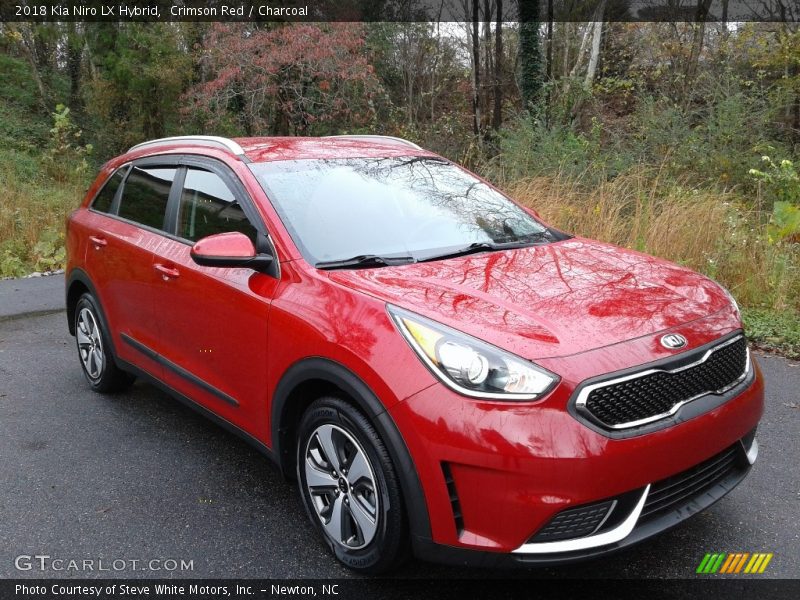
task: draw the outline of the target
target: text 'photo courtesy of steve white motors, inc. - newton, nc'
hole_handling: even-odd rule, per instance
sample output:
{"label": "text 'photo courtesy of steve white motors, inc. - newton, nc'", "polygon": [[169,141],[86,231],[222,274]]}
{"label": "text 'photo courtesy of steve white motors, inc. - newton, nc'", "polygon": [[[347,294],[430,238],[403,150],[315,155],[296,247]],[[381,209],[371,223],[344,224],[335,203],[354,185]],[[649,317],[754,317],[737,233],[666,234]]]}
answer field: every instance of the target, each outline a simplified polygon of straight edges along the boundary
{"label": "text 'photo courtesy of steve white motors, inc. - newton, nc'", "polygon": [[78,4],[46,4],[38,5],[16,4],[14,15],[20,18],[26,17],[39,19],[52,18],[94,18],[98,17],[128,19],[195,18],[206,18],[224,20],[228,18],[285,17],[304,17],[309,15],[308,5],[292,6],[273,6],[266,4],[250,4],[246,6],[233,2],[206,6],[188,6],[174,5],[167,8],[156,5],[129,5],[125,3],[113,3],[89,6]]}
{"label": "text 'photo courtesy of steve white motors, inc. - newton, nc'", "polygon": [[121,583],[101,582],[96,584],[72,583],[61,583],[44,585],[15,583],[15,595],[19,597],[32,597],[49,595],[73,598],[80,597],[89,597],[100,598],[117,597],[140,598],[144,597],[179,598],[183,596],[209,598],[231,597],[236,598],[261,595],[276,596],[295,596],[305,598],[315,597],[338,596],[350,587],[334,583],[315,583],[306,584],[258,582],[258,585],[246,584],[188,583]]}

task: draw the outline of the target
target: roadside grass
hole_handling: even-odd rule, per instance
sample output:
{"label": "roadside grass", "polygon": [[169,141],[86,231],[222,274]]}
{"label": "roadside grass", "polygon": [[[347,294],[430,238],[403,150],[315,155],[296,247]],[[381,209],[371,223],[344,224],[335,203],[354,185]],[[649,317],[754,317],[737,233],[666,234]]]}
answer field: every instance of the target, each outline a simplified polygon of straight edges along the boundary
{"label": "roadside grass", "polygon": [[0,154],[0,188],[2,192],[0,199],[0,277],[20,276],[36,271],[48,271],[62,268],[64,263],[64,226],[67,215],[79,205],[86,186],[83,181],[73,180],[58,182],[49,176],[41,158],[32,153],[13,149],[1,149]]}
{"label": "roadside grass", "polygon": [[[53,161],[46,160],[48,146],[53,140],[53,114],[47,114],[38,101],[38,94],[28,66],[23,60],[0,53],[0,277],[21,276],[36,271],[49,271],[64,267],[64,221],[68,213],[78,206],[86,186],[84,175],[75,173],[72,161],[67,160],[55,170]],[[48,82],[57,97],[65,97],[68,83],[64,77],[53,77]]]}
{"label": "roadside grass", "polygon": [[777,353],[789,358],[800,359],[800,320],[797,313],[787,312],[780,313],[763,309],[754,309],[742,308],[746,330],[750,339],[761,349]]}
{"label": "roadside grass", "polygon": [[564,231],[652,254],[702,272],[728,288],[742,307],[749,337],[757,345],[795,358],[800,357],[800,243],[770,243],[767,229],[769,216],[750,207],[734,192],[725,193],[686,187],[674,182],[661,182],[657,172],[640,167],[594,185],[583,185],[580,177],[560,174],[519,180],[504,186],[509,195],[538,212],[545,221]]}
{"label": "roadside grass", "polygon": [[[675,137],[676,131],[664,131],[663,119],[644,110],[637,136],[615,143],[597,126],[585,136],[563,128],[550,130],[533,127],[527,118],[504,135],[501,154],[489,163],[477,165],[513,197],[538,211],[546,221],[565,231],[653,254],[703,272],[726,286],[740,303],[751,340],[761,347],[800,359],[800,243],[770,242],[769,217],[761,202],[745,196],[749,134],[734,144],[711,144],[710,139]],[[39,104],[35,85],[23,60],[0,55],[0,277],[15,277],[64,267],[64,222],[68,214],[80,203],[92,172],[76,168],[86,157],[66,112],[46,114]],[[66,97],[68,81],[63,77],[50,82],[59,97]],[[717,146],[729,154],[707,165],[697,158],[711,155]],[[711,167],[730,164],[738,166],[720,174]],[[683,119],[673,119],[681,135]],[[738,113],[752,115],[752,109],[744,106]],[[636,151],[636,140],[648,147]],[[739,122],[726,114],[723,122]],[[661,165],[647,166],[658,159]]]}
{"label": "roadside grass", "polygon": [[[540,177],[516,181],[504,186],[510,195],[540,213],[547,222],[566,231],[656,255],[705,273],[727,287],[741,305],[749,337],[758,347],[800,359],[800,244],[770,244],[766,231],[767,216],[749,208],[734,192],[726,194],[685,188],[677,185],[663,186],[643,168],[619,176],[595,186],[582,186],[580,181],[566,176]],[[78,206],[88,183],[76,177],[59,183],[49,175],[43,158],[32,152],[8,148],[0,150],[0,243],[0,277],[21,276],[37,271],[48,271],[62,268],[64,263],[64,223],[68,214]]]}

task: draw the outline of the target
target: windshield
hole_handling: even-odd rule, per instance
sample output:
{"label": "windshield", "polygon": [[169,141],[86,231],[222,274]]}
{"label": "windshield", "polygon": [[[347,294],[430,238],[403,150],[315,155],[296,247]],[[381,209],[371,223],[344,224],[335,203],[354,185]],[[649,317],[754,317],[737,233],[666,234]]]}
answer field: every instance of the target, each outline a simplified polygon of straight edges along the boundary
{"label": "windshield", "polygon": [[366,264],[365,257],[388,264],[384,259],[403,259],[406,263],[433,259],[476,249],[483,250],[551,241],[555,239],[546,228],[521,208],[500,193],[459,167],[442,159],[422,157],[385,158],[307,159],[271,162],[249,165],[269,197],[306,260],[321,268],[337,262],[361,259],[358,264]]}

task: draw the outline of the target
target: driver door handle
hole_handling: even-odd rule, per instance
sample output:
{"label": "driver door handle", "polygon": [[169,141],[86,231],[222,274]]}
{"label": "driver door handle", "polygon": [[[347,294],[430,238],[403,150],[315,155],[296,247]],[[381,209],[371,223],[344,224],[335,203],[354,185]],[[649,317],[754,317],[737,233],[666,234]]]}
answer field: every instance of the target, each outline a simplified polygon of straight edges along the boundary
{"label": "driver door handle", "polygon": [[157,262],[154,266],[155,270],[159,272],[164,280],[167,281],[171,279],[175,279],[179,277],[180,273],[177,269],[168,267]]}
{"label": "driver door handle", "polygon": [[96,247],[94,248],[98,250],[103,247],[107,246],[107,241],[104,237],[96,236],[90,236],[89,239],[91,243]]}

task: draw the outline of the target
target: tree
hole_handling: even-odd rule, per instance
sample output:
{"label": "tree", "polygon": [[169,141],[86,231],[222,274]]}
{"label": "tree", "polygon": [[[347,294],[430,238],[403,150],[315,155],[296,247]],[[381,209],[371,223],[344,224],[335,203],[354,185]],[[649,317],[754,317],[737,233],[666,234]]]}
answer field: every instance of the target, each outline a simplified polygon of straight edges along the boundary
{"label": "tree", "polygon": [[178,101],[192,71],[190,55],[186,54],[180,26],[175,23],[97,23],[86,31],[93,77],[88,85],[87,110],[96,125],[95,135],[103,153],[113,153],[143,139],[162,137],[177,127]]}
{"label": "tree", "polygon": [[502,87],[503,65],[503,41],[502,32],[503,4],[502,0],[496,0],[495,48],[495,56],[494,67],[495,71],[494,84],[494,101],[492,125],[495,130],[499,129],[502,122],[502,113],[503,91]]}
{"label": "tree", "polygon": [[519,5],[520,22],[519,31],[519,86],[524,108],[528,110],[533,110],[540,100],[543,84],[542,59],[539,41],[539,31],[540,27],[539,16],[540,0],[520,0]]}
{"label": "tree", "polygon": [[690,49],[690,54],[686,63],[684,78],[684,97],[688,107],[691,97],[690,90],[696,78],[699,59],[702,52],[705,34],[705,23],[707,20],[710,7],[712,0],[697,0],[696,13],[695,15],[696,21],[693,25],[693,30],[692,41]]}
{"label": "tree", "polygon": [[479,31],[480,17],[479,0],[472,0],[471,19],[472,26],[471,31],[472,88],[473,133],[478,135],[481,130],[480,93],[480,38]]}
{"label": "tree", "polygon": [[584,89],[590,90],[595,77],[600,51],[600,44],[602,35],[603,19],[603,15],[605,8],[606,0],[601,0],[597,7],[592,25],[592,46],[586,76],[584,80]]}
{"label": "tree", "polygon": [[207,128],[220,128],[252,135],[311,135],[365,126],[375,115],[374,101],[382,88],[366,56],[364,26],[353,23],[325,24],[292,24],[266,30],[244,25],[214,24],[205,42],[202,60],[207,61],[209,73],[207,82],[191,87],[185,97],[192,102],[185,115],[191,114]]}
{"label": "tree", "polygon": [[74,110],[82,105],[81,87],[82,79],[82,57],[85,40],[81,30],[81,23],[70,22],[66,24],[66,66],[70,81],[70,87],[69,104]]}
{"label": "tree", "polygon": [[[460,109],[460,105],[471,102],[471,96],[463,97],[459,84],[468,80],[461,57],[458,41],[443,33],[439,20],[432,22],[387,22],[366,24],[366,53],[386,94],[384,101],[376,105],[376,110],[383,110],[387,117],[392,109],[401,109],[405,126],[413,129],[433,123],[444,116]],[[392,123],[385,123],[387,132],[393,131]]]}
{"label": "tree", "polygon": [[38,90],[38,100],[41,110],[45,113],[47,112],[50,99],[50,95],[45,86],[35,52],[35,47],[33,25],[32,23],[7,23],[5,26],[8,37],[17,44],[29,65],[31,76]]}

